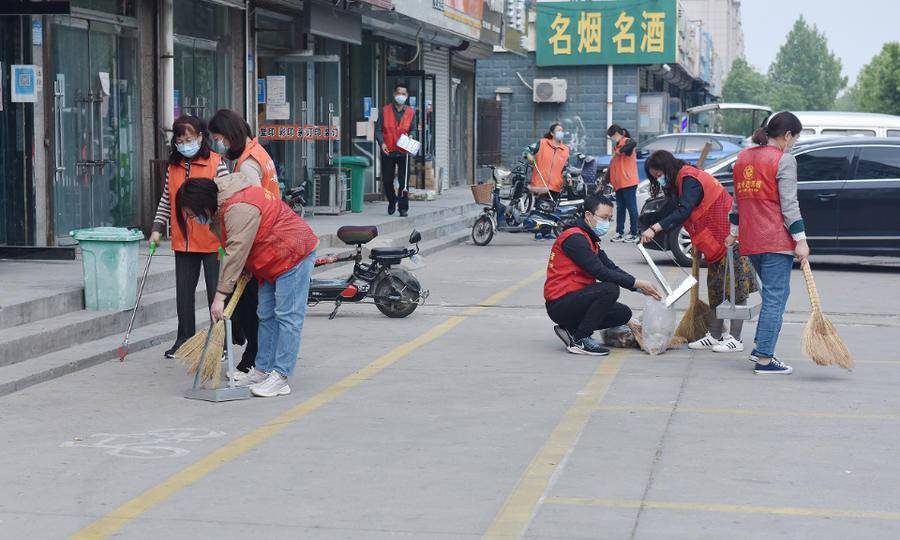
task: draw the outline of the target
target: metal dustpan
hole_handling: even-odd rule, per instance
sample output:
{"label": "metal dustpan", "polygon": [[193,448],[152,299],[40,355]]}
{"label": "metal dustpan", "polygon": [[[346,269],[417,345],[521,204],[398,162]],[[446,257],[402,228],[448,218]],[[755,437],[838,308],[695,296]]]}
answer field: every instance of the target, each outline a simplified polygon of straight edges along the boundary
{"label": "metal dustpan", "polygon": [[697,280],[691,275],[686,273],[686,277],[674,290],[664,277],[659,269],[642,244],[638,244],[638,249],[643,256],[664,293],[663,303],[668,308],[688,292],[697,284]]}
{"label": "metal dustpan", "polygon": [[759,303],[751,304],[736,304],[735,301],[736,296],[735,291],[735,264],[733,250],[733,246],[727,247],[727,266],[724,280],[730,282],[728,289],[728,297],[719,305],[715,309],[717,319],[740,320],[751,320],[755,315],[759,313],[761,307]]}
{"label": "metal dustpan", "polygon": [[[199,383],[201,367],[199,365],[195,375],[193,387],[186,392],[185,397],[189,399],[193,399],[214,402],[218,402],[247,399],[251,397],[249,387],[239,387],[235,385],[235,369],[232,344],[232,322],[230,318],[225,318],[226,336],[226,353],[228,382],[227,386],[218,388],[202,388]],[[203,350],[201,358],[205,358],[209,343],[208,339]],[[212,333],[212,328],[210,328],[210,336]]]}

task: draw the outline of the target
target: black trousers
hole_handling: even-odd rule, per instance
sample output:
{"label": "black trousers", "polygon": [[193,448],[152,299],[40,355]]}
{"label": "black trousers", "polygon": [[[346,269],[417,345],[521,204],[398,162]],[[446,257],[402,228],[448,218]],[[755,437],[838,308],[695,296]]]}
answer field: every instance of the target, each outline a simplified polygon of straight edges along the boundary
{"label": "black trousers", "polygon": [[620,292],[620,286],[607,282],[591,284],[580,290],[572,292],[558,299],[546,303],[548,315],[555,323],[568,330],[576,340],[589,337],[594,331],[626,324],[630,319],[633,311],[627,306],[617,302]]}
{"label": "black trousers", "polygon": [[211,305],[215,295],[217,284],[219,266],[217,253],[200,253],[175,251],[176,298],[176,306],[178,321],[177,342],[182,343],[196,333],[195,308],[195,294],[202,265],[206,287],[208,305]]}
{"label": "black trousers", "polygon": [[239,300],[232,317],[233,342],[238,345],[246,344],[241,360],[236,368],[242,372],[246,372],[255,365],[258,343],[258,327],[259,321],[257,313],[258,297],[258,283],[256,279],[251,277]]}
{"label": "black trousers", "polygon": [[[408,210],[407,162],[408,158],[405,154],[397,156],[393,156],[382,153],[381,155],[383,191],[389,203],[393,205],[396,204],[398,210],[403,211]],[[394,182],[396,178],[399,185],[399,189],[395,191]]]}

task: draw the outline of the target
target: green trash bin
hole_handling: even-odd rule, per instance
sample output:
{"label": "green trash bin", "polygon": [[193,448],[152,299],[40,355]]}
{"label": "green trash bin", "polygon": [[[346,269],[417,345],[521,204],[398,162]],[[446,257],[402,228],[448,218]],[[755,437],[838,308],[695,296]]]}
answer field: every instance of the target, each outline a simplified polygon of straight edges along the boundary
{"label": "green trash bin", "polygon": [[144,236],[141,231],[114,227],[97,227],[71,231],[70,235],[79,242],[82,254],[85,297],[85,307],[89,310],[113,310],[122,311],[134,308],[136,300],[136,284],[138,268],[138,246]]}
{"label": "green trash bin", "polygon": [[370,162],[368,158],[361,156],[341,156],[335,160],[335,164],[339,167],[344,167],[350,169],[351,173],[351,211],[355,213],[359,213],[363,211],[364,194],[364,170],[370,166]]}

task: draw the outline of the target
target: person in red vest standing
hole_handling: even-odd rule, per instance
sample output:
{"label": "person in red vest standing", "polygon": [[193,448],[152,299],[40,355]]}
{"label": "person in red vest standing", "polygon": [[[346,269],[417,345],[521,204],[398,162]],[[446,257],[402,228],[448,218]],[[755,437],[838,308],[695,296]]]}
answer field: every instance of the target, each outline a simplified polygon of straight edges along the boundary
{"label": "person in red vest standing", "polygon": [[318,238],[306,223],[278,197],[258,185],[245,173],[235,173],[214,179],[200,179],[184,184],[178,193],[177,217],[185,227],[189,219],[201,224],[216,223],[227,253],[220,269],[217,291],[211,309],[212,320],[223,319],[226,298],[232,293],[242,271],[246,268],[259,282],[259,344],[254,366],[247,374],[239,375],[238,384],[249,386],[254,396],[271,397],[289,394],[288,378],[293,374],[300,350],[301,338]]}
{"label": "person in red vest standing", "polygon": [[388,214],[392,215],[398,210],[401,217],[407,216],[408,210],[408,187],[407,183],[408,153],[396,144],[402,135],[409,135],[413,127],[415,116],[415,110],[407,104],[408,98],[408,87],[401,83],[395,86],[394,91],[393,102],[386,105],[382,108],[375,125],[374,131],[376,140],[381,150],[381,166],[383,190],[388,202]]}
{"label": "person in red vest standing", "polygon": [[[227,109],[223,109],[216,112],[209,122],[209,129],[217,150],[232,162],[232,172],[240,172],[245,174],[251,183],[260,186],[275,197],[280,198],[279,182],[274,161],[268,153],[252,135],[252,131],[246,121],[236,112]],[[241,373],[248,373],[253,366],[257,355],[258,342],[257,338],[258,328],[257,308],[258,304],[258,287],[256,281],[251,281],[244,290],[234,313],[235,337],[236,344],[247,343],[237,368]]]}
{"label": "person in red vest standing", "polygon": [[792,113],[784,111],[770,117],[765,127],[756,130],[752,139],[756,146],[741,151],[734,165],[734,180],[735,198],[731,218],[731,232],[724,242],[730,246],[738,239],[740,255],[748,256],[762,283],[762,305],[756,332],[755,347],[750,356],[757,374],[791,374],[792,368],[776,359],[775,350],[782,325],[784,311],[790,292],[790,276],[795,255],[802,263],[808,258],[810,252],[806,241],[805,228],[797,195],[797,160],[789,151],[795,143],[802,129],[801,121]]}
{"label": "person in red vest standing", "polygon": [[545,305],[549,316],[556,324],[554,331],[572,354],[605,355],[610,351],[592,339],[593,331],[623,325],[630,320],[632,313],[629,307],[617,301],[622,288],[639,292],[658,300],[661,296],[655,286],[648,282],[636,279],[613,263],[600,247],[600,240],[608,231],[613,214],[613,202],[602,195],[591,195],[584,199],[582,216],[556,239],[551,250],[544,289]]}
{"label": "person in red vest standing", "polygon": [[166,358],[172,358],[179,347],[195,333],[195,294],[202,265],[206,287],[208,303],[212,304],[216,288],[219,262],[217,252],[221,242],[208,228],[188,223],[183,229],[177,220],[171,220],[171,209],[175,202],[175,195],[184,183],[198,177],[222,176],[228,172],[227,165],[220,155],[210,149],[204,124],[199,118],[185,114],[174,121],[172,129],[173,135],[163,191],[151,230],[150,241],[158,245],[167,223],[170,227],[171,246],[175,255],[176,303],[178,326],[175,344],[164,353]]}
{"label": "person in red vest standing", "polygon": [[[642,232],[641,242],[646,243],[653,241],[657,234],[683,226],[691,236],[693,246],[701,252],[707,263],[707,284],[709,305],[714,308],[724,302],[726,288],[727,254],[724,242],[730,231],[729,213],[732,207],[732,197],[724,187],[711,175],[684,162],[665,150],[660,150],[653,153],[644,164],[651,187],[651,193],[654,198],[663,192],[669,200],[674,202],[674,210]],[[729,321],[729,332],[723,333],[724,321],[716,318],[713,312],[708,322],[708,330],[703,338],[688,344],[689,348],[696,350],[710,349],[718,353],[739,352],[744,351],[741,336],[743,320],[733,320]],[[745,257],[738,257],[735,261],[735,303],[745,304],[749,295],[757,289],[749,260]]]}
{"label": "person in red vest standing", "polygon": [[[617,208],[616,235],[610,240],[614,242],[637,242],[637,230],[638,214],[636,193],[639,180],[636,153],[636,143],[631,137],[629,131],[614,123],[607,129],[607,135],[614,143],[613,155],[609,169],[609,176],[610,182],[615,192]],[[626,209],[629,217],[629,233],[624,236],[625,217]]]}

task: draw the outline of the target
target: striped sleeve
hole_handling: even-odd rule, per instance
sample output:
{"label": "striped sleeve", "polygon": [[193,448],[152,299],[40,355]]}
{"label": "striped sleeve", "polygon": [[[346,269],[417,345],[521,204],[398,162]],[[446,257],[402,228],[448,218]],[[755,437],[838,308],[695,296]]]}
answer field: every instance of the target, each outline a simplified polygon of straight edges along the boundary
{"label": "striped sleeve", "polygon": [[219,162],[216,173],[216,176],[219,177],[229,174],[229,170],[224,158],[222,158]]}
{"label": "striped sleeve", "polygon": [[171,213],[169,187],[169,169],[167,166],[163,188],[163,192],[157,209],[152,227],[152,231],[157,232],[163,232],[170,219]]}

